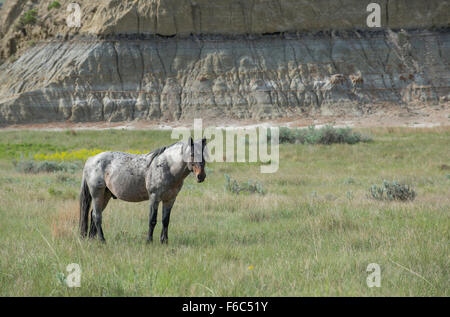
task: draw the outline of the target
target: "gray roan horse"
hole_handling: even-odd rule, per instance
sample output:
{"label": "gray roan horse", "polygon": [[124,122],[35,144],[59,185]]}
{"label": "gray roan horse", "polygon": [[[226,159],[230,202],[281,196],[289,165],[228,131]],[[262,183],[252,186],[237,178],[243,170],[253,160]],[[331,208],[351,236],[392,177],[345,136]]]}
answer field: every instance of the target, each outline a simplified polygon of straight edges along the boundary
{"label": "gray roan horse", "polygon": [[158,205],[162,200],[163,206],[162,222],[163,226],[160,239],[161,243],[168,243],[168,228],[171,210],[174,204],[177,195],[182,188],[184,179],[193,171],[197,182],[203,182],[206,176],[204,168],[205,164],[204,151],[206,144],[206,138],[194,142],[190,137],[188,142],[178,142],[170,146],[161,148],[144,155],[139,155],[113,151],[104,152],[89,158],[84,166],[80,196],[80,231],[82,238],[87,236],[89,210],[92,201],[93,207],[89,235],[92,239],[98,234],[100,241],[105,241],[102,229],[102,213],[111,198],[132,202],[138,202],[148,200],[150,204],[148,242],[152,241],[154,228],[157,222]]}

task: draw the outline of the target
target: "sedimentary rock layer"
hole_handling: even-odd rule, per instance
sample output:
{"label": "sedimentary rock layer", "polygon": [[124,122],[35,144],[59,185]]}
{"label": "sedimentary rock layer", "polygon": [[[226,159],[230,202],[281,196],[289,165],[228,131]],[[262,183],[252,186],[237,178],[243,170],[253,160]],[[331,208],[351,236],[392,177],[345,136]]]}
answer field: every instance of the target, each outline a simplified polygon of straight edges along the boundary
{"label": "sedimentary rock layer", "polygon": [[[81,1],[83,12],[81,28],[69,29],[64,21],[67,11],[47,8],[49,2],[43,1],[37,5],[30,1],[17,0],[8,2],[1,12],[3,38],[0,50],[7,61],[0,66],[0,124],[60,121],[116,121],[140,119],[176,120],[197,117],[270,118],[305,113],[335,114],[348,112],[362,114],[375,104],[390,103],[399,106],[413,102],[447,102],[450,90],[450,34],[448,26],[449,1],[379,1],[382,7],[382,28],[368,29],[366,23],[368,1],[198,1]],[[39,22],[11,29],[25,11],[37,8]],[[63,9],[67,1],[61,1]]]}

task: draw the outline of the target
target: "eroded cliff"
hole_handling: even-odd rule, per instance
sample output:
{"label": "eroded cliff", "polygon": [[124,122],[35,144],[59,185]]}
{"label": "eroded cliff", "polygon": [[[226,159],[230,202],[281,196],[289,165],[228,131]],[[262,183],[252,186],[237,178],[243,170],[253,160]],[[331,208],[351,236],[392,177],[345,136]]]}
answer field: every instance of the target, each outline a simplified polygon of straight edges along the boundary
{"label": "eroded cliff", "polygon": [[[60,121],[116,121],[142,119],[176,120],[197,117],[272,118],[304,113],[334,114],[339,113],[365,114],[378,104],[387,103],[398,105],[419,102],[440,102],[447,105],[450,91],[450,34],[448,26],[449,1],[379,1],[382,8],[382,28],[369,29],[366,24],[368,1],[112,1],[80,1],[83,12],[80,28],[69,28],[65,22],[67,1],[61,1],[61,9],[49,9],[50,1],[35,2],[19,0],[7,2],[1,11],[2,29],[1,51],[4,62],[0,67],[0,124]],[[36,9],[36,22],[24,25],[21,21],[24,12]]]}

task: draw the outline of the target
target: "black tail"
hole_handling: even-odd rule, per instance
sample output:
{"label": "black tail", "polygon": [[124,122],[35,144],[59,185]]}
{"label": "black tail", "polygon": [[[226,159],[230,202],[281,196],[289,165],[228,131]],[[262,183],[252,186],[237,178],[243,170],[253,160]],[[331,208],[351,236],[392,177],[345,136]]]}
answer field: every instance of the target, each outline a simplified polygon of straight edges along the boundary
{"label": "black tail", "polygon": [[79,224],[81,237],[84,238],[87,236],[88,222],[89,211],[92,199],[88,186],[85,180],[85,179],[83,175],[80,196],[80,217]]}

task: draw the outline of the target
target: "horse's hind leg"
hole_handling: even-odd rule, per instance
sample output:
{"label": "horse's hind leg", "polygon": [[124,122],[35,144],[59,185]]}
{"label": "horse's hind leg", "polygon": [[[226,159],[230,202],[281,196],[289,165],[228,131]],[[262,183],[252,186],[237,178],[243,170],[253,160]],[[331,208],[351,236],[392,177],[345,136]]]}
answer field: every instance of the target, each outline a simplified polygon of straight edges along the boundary
{"label": "horse's hind leg", "polygon": [[110,198],[105,195],[105,189],[100,189],[102,190],[97,190],[93,196],[93,202],[92,219],[96,229],[98,235],[100,240],[104,242],[105,240],[102,228],[102,214],[103,210]]}
{"label": "horse's hind leg", "polygon": [[[89,238],[94,238],[97,234],[97,228],[95,224],[93,214],[93,210],[91,213],[91,220],[89,234]],[[104,211],[109,201],[112,196],[111,192],[106,188],[104,193],[103,200],[102,212]]]}
{"label": "horse's hind leg", "polygon": [[99,202],[94,202],[94,206],[92,212],[92,218],[98,235],[100,240],[103,241],[105,241],[101,225],[102,225],[102,212],[101,207],[103,204],[103,202],[101,201]]}

